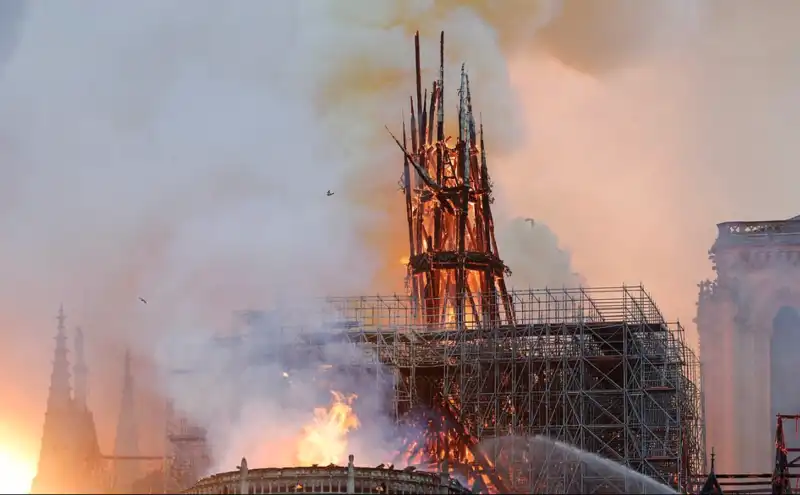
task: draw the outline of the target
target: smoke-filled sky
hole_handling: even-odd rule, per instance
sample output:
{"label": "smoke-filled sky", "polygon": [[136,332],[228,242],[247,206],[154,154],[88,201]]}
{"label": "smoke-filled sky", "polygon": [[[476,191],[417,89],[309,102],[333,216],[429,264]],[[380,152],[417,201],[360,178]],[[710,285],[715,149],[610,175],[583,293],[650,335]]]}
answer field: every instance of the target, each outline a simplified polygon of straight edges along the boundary
{"label": "smoke-filled sky", "polygon": [[91,404],[99,418],[104,450],[110,449],[122,370],[122,347],[131,346],[141,362],[148,361],[164,335],[187,328],[223,325],[232,309],[275,305],[307,295],[376,293],[402,290],[404,238],[399,156],[382,125],[398,130],[413,84],[413,30],[422,30],[426,81],[434,76],[437,30],[446,30],[448,98],[453,101],[457,66],[467,61],[476,106],[482,114],[496,193],[500,250],[516,273],[511,285],[644,283],[670,320],[680,318],[692,331],[697,281],[710,275],[706,252],[716,235],[715,224],[724,220],[789,218],[799,212],[791,199],[798,176],[792,161],[800,150],[795,134],[800,122],[800,40],[792,22],[800,13],[800,4],[791,0],[660,0],[548,1],[362,0],[254,1],[25,2],[0,2],[0,333],[0,373],[3,398],[2,427],[20,432],[20,448],[36,455],[51,359],[55,313],[62,302],[73,325],[84,326],[92,375]]}

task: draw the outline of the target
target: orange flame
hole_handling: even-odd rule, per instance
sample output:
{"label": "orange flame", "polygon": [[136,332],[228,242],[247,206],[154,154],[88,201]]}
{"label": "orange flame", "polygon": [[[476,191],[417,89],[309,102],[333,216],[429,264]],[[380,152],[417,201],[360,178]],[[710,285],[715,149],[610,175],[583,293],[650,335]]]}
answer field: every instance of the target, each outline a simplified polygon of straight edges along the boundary
{"label": "orange flame", "polygon": [[346,463],[348,445],[347,436],[350,431],[357,429],[361,423],[351,407],[353,401],[358,397],[354,394],[347,396],[339,392],[331,391],[332,399],[330,407],[326,408],[315,408],[312,422],[303,428],[303,434],[298,443],[297,458],[300,465],[309,466],[315,464],[321,465]]}

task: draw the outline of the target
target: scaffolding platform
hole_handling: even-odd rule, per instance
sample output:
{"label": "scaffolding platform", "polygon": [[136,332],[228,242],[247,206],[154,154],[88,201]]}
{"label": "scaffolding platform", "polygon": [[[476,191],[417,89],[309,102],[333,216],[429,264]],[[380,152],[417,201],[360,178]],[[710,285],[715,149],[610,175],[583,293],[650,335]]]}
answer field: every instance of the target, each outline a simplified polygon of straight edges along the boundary
{"label": "scaffolding platform", "polygon": [[521,493],[531,490],[561,493],[619,489],[624,479],[597,481],[597,475],[569,469],[553,470],[513,452],[478,453],[481,440],[505,436],[524,437],[544,435],[618,462],[668,485],[681,488],[690,482],[690,473],[702,472],[704,458],[697,358],[684,341],[684,331],[678,323],[667,323],[643,286],[512,291],[513,322],[500,317],[496,320],[455,318],[443,324],[427,325],[411,297],[363,297],[327,299],[325,331],[300,331],[285,328],[282,334],[295,344],[269,346],[290,363],[293,352],[307,360],[310,347],[326,345],[332,341],[347,342],[360,349],[358,365],[389,370],[394,383],[393,408],[398,421],[427,425],[427,439],[409,438],[409,455],[419,462],[476,478],[476,471],[487,475],[486,484],[497,490]]}

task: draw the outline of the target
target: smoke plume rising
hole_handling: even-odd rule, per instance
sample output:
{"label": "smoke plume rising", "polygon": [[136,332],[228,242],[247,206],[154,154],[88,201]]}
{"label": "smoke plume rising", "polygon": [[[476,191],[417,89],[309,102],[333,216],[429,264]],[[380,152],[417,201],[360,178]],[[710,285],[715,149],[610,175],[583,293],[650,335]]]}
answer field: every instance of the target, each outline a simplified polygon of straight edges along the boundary
{"label": "smoke plume rising", "polygon": [[558,238],[550,228],[530,218],[518,218],[504,224],[497,233],[497,242],[503,249],[502,253],[505,263],[513,269],[508,284],[511,288],[525,289],[532,288],[546,288],[577,287],[585,284],[583,277],[572,270],[571,254],[560,246]]}
{"label": "smoke plume rising", "polygon": [[[0,419],[18,426],[35,450],[43,411],[54,328],[51,316],[62,301],[75,322],[84,325],[93,380],[92,399],[106,451],[111,442],[123,346],[132,346],[144,363],[172,334],[224,327],[233,308],[273,306],[314,295],[402,290],[403,202],[396,190],[401,164],[381,125],[398,128],[413,84],[412,33],[421,30],[425,71],[436,69],[436,32],[447,30],[446,109],[453,109],[454,77],[462,60],[468,62],[476,105],[486,126],[490,165],[497,188],[498,231],[508,228],[508,219],[531,216],[559,237],[543,236],[541,252],[571,251],[571,264],[558,254],[558,271],[538,267],[543,261],[530,256],[531,274],[544,273],[550,285],[570,284],[576,271],[592,286],[644,282],[668,315],[688,322],[694,314],[695,282],[708,272],[706,254],[717,221],[733,218],[788,217],[795,213],[783,198],[792,196],[797,97],[796,2],[775,0],[766,7],[737,0],[700,2],[661,0],[642,2],[607,1],[601,11],[581,0],[504,2],[438,0],[339,2],[152,2],[121,4],[86,0],[69,4],[29,3],[15,33],[0,39],[0,113],[1,178],[0,185],[0,328],[6,345],[0,369],[19,380],[2,383],[2,391],[16,407]],[[529,237],[501,247],[522,274]]]}
{"label": "smoke plume rising", "polygon": [[[298,446],[307,426],[313,426],[314,408],[329,406],[332,390],[347,396],[355,395],[352,405],[358,424],[357,428],[341,436],[343,451],[338,453],[337,463],[345,464],[349,453],[356,455],[362,464],[377,464],[390,460],[399,448],[390,417],[393,375],[354,346],[337,340],[334,330],[322,315],[294,317],[280,310],[261,315],[243,325],[244,337],[239,343],[223,345],[212,340],[213,336],[194,331],[191,335],[173,335],[169,346],[161,349],[168,364],[176,369],[193,372],[173,375],[167,382],[167,395],[173,399],[176,412],[187,416],[196,424],[207,428],[210,442],[214,450],[212,472],[228,471],[246,454],[250,466],[292,466],[298,463]],[[331,445],[337,438],[327,440],[325,452],[334,453]],[[304,325],[302,336],[294,325]],[[330,461],[319,461],[322,466]]]}

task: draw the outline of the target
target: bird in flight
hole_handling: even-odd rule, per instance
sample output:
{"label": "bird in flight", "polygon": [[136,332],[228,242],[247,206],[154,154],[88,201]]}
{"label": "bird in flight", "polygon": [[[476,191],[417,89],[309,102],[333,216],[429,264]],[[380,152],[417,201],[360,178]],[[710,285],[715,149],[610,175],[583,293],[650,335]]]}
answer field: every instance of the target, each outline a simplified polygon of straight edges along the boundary
{"label": "bird in flight", "polygon": [[333,194],[335,193],[330,190],[329,190],[326,192],[326,196],[331,197],[329,196],[335,195]]}
{"label": "bird in flight", "polygon": [[139,299],[142,303],[147,304],[147,302],[144,298],[140,297],[139,298]]}

